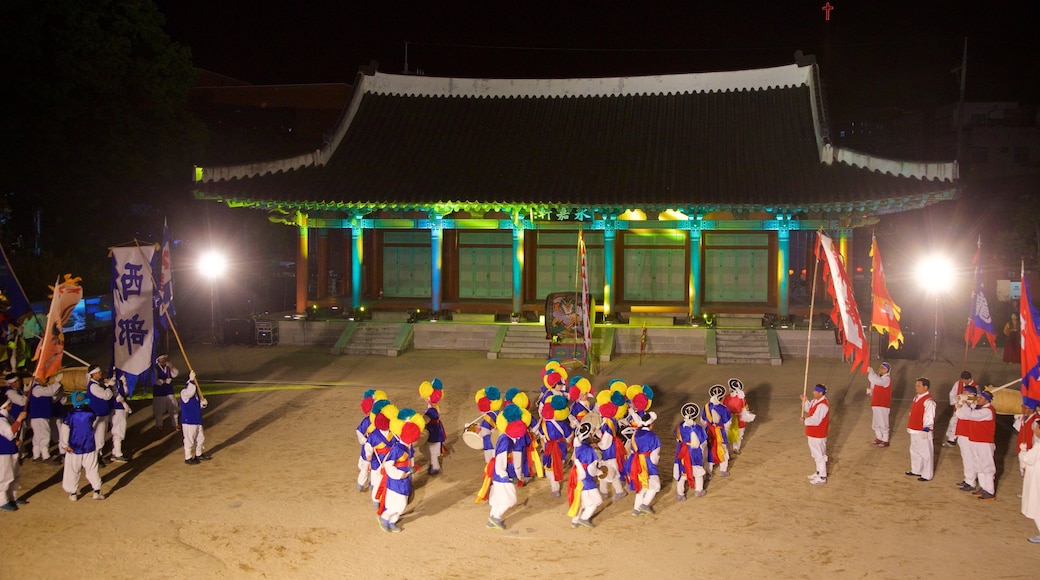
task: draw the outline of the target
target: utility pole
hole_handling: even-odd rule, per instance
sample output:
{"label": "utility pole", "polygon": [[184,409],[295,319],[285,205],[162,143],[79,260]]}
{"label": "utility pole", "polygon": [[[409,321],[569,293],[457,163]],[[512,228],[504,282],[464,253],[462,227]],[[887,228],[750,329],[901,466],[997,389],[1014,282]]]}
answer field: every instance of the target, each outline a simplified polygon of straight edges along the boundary
{"label": "utility pole", "polygon": [[962,152],[965,94],[967,55],[967,45],[968,39],[966,36],[964,40],[962,62],[959,72],[960,80],[958,110],[956,142],[956,155],[955,159],[959,165],[962,161]]}

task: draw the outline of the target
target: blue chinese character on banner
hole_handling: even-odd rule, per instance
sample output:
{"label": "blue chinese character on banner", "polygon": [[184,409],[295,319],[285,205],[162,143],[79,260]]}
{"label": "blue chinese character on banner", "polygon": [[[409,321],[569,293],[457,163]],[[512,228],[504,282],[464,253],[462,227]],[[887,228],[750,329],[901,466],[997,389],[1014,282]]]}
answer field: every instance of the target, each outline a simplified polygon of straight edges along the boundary
{"label": "blue chinese character on banner", "polygon": [[576,221],[584,221],[587,219],[591,219],[591,213],[589,209],[585,208],[583,208],[576,210],[575,217]]}
{"label": "blue chinese character on banner", "polygon": [[117,338],[120,346],[126,346],[128,355],[132,355],[134,346],[142,346],[148,333],[144,326],[145,321],[139,319],[139,315],[135,314],[131,319],[119,319],[117,322],[118,333]]}
{"label": "blue chinese character on banner", "polygon": [[123,300],[126,300],[129,296],[134,295],[140,296],[142,291],[143,277],[141,273],[143,266],[138,264],[128,263],[124,265],[126,271],[120,278],[120,282]]}
{"label": "blue chinese character on banner", "polygon": [[557,220],[562,221],[568,220],[570,215],[570,208],[558,208],[556,211]]}

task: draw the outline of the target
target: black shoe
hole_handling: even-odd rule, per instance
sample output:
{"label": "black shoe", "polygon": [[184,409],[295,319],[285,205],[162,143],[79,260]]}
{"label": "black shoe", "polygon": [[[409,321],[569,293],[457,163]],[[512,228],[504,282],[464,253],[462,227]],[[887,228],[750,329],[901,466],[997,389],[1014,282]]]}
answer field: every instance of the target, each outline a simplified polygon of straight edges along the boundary
{"label": "black shoe", "polygon": [[907,476],[915,476],[919,477],[919,474],[914,473],[910,471],[908,471],[904,473]]}
{"label": "black shoe", "polygon": [[193,458],[185,460],[185,464],[192,465],[198,465],[201,461],[197,458]]}
{"label": "black shoe", "polygon": [[925,482],[930,481],[930,480],[923,477],[918,477],[918,481],[923,482]]}
{"label": "black shoe", "polygon": [[205,461],[209,461],[213,458],[209,455],[207,454],[203,454],[196,457],[197,460]]}

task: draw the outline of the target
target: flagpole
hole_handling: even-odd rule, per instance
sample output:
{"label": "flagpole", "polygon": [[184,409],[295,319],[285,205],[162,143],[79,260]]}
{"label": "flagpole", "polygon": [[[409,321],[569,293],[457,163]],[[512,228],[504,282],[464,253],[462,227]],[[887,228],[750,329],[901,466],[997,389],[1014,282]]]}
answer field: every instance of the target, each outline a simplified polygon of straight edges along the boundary
{"label": "flagpole", "polygon": [[975,262],[973,269],[972,294],[969,307],[969,315],[965,335],[965,345],[962,363],[962,371],[966,370],[969,345],[968,333],[974,324],[974,318],[976,302],[977,280],[979,268],[978,261],[981,260],[981,234],[979,234],[977,242],[977,248],[975,256]]}
{"label": "flagpole", "polygon": [[23,287],[8,258],[2,244],[0,244],[0,256],[2,254],[3,262],[7,264],[10,273],[22,294],[26,299],[32,317],[42,330],[46,328],[46,320],[42,323],[40,322],[39,315],[32,309],[32,303],[28,301],[28,296],[25,292]]}
{"label": "flagpole", "polygon": [[[814,250],[814,259],[813,278],[811,286],[811,294],[807,340],[806,359],[804,376],[803,381],[803,391],[802,396],[806,396],[807,390],[811,343],[811,337],[813,325],[814,308],[816,291],[816,285],[818,265],[820,260],[817,253],[819,242],[819,236],[817,242],[817,246]],[[800,414],[803,420],[805,416],[805,408],[802,404]]]}
{"label": "flagpole", "polygon": [[[174,322],[168,315],[168,308],[166,304],[160,301],[161,315],[166,316],[177,342],[178,346],[188,368],[189,372],[194,372]],[[154,276],[154,272],[149,261],[145,255],[138,240],[135,237],[134,242],[142,256],[142,261],[146,266],[153,284],[153,288],[158,288],[157,282]],[[196,388],[200,396],[202,396],[200,386],[196,382]]]}

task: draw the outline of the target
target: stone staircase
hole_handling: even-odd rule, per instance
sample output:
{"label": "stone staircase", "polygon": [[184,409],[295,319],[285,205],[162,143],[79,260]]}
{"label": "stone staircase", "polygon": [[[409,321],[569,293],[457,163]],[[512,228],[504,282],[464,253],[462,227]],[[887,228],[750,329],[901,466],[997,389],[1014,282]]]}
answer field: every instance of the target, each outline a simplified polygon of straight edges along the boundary
{"label": "stone staircase", "polygon": [[717,364],[751,364],[778,365],[782,362],[779,356],[779,349],[776,345],[775,332],[767,329],[720,329],[715,329],[715,337]]}
{"label": "stone staircase", "polygon": [[547,359],[549,350],[549,342],[546,338],[546,334],[544,325],[512,324],[508,326],[497,357],[501,358],[536,358]]}
{"label": "stone staircase", "polygon": [[350,355],[369,355],[392,356],[390,351],[394,351],[394,346],[402,324],[398,323],[365,322],[357,325],[356,329],[350,337],[346,345],[341,349],[340,353]]}

